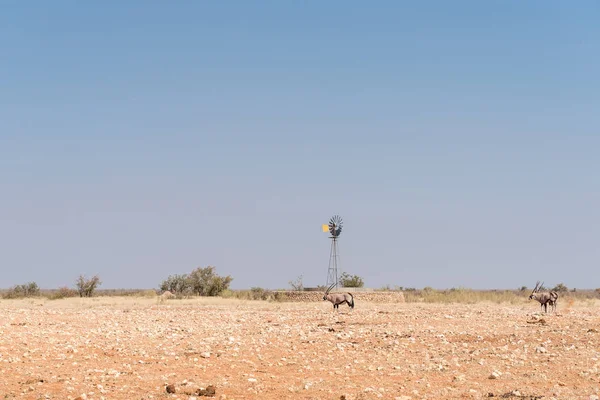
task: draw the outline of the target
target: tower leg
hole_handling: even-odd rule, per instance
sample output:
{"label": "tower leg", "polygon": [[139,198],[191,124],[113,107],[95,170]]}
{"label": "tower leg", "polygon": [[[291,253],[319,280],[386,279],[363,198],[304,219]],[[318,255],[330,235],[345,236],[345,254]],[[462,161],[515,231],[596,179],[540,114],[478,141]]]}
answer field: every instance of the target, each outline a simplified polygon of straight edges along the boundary
{"label": "tower leg", "polygon": [[332,236],[332,242],[331,247],[329,264],[327,280],[326,286],[328,287],[334,283],[335,283],[334,288],[337,289],[338,287],[338,260],[339,256],[338,251],[337,238]]}

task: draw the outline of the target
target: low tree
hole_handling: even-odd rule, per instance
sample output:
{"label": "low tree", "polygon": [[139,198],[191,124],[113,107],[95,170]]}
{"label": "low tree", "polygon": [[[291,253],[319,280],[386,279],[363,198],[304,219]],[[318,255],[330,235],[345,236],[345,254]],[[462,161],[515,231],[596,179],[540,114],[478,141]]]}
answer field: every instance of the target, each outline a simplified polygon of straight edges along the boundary
{"label": "low tree", "polygon": [[101,285],[100,277],[96,275],[89,279],[82,275],[77,278],[75,285],[80,297],[92,297],[97,288]]}
{"label": "low tree", "polygon": [[364,286],[364,282],[362,278],[360,276],[356,275],[351,276],[351,275],[346,272],[344,272],[340,277],[339,282],[341,283],[342,287],[359,288]]}

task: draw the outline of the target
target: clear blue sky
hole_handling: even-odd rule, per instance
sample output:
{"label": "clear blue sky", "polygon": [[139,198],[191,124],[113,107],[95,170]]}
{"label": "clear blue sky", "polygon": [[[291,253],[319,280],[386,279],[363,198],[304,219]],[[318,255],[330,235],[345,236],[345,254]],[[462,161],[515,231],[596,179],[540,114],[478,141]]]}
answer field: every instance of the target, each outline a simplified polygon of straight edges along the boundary
{"label": "clear blue sky", "polygon": [[514,288],[541,280],[582,288],[600,287],[600,24],[599,1],[459,1],[377,2],[376,6],[356,1],[305,2],[79,1],[26,2],[14,0],[0,4],[0,288],[35,280],[44,288],[72,285],[78,274],[100,274],[104,288],[155,287],[169,275],[208,265],[234,277],[232,288],[282,288],[302,273],[306,287],[325,283],[331,242],[319,228],[334,214],[342,215],[346,224],[340,240],[340,269],[363,276],[367,286]]}

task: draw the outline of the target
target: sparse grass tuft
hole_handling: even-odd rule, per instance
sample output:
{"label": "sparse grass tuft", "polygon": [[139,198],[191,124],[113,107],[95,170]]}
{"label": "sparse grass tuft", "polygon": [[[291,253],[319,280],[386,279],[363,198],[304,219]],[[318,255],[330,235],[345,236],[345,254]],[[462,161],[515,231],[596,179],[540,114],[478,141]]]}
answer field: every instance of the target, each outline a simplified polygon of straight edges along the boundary
{"label": "sparse grass tuft", "polygon": [[286,294],[275,291],[273,291],[258,287],[254,287],[249,290],[226,290],[222,292],[220,297],[225,298],[244,300],[273,301],[278,302],[285,301]]}
{"label": "sparse grass tuft", "polygon": [[[473,304],[484,302],[489,302],[499,304],[503,303],[516,304],[527,302],[528,293],[526,294],[521,290],[475,290],[461,287],[444,290],[437,290],[430,287],[427,287],[421,290],[404,290],[405,301],[409,303],[450,303]],[[596,292],[588,290],[580,290],[576,292],[564,292],[560,294],[559,300],[559,304],[568,304],[564,302],[571,304],[576,300],[583,301],[592,300],[600,297]]]}
{"label": "sparse grass tuft", "polygon": [[136,293],[133,295],[140,297],[148,298],[152,298],[158,296],[156,290],[148,289],[150,290],[144,290]]}
{"label": "sparse grass tuft", "polygon": [[76,297],[78,296],[78,292],[65,286],[58,289],[58,290],[46,293],[46,297],[50,300],[56,300],[65,298]]}
{"label": "sparse grass tuft", "polygon": [[463,288],[454,288],[447,290],[438,290],[428,287],[422,290],[404,291],[405,301],[411,303],[417,302],[428,303],[450,303],[473,304],[484,302],[517,304],[524,301],[523,295],[517,295],[514,291],[504,290],[498,290],[482,291]]}

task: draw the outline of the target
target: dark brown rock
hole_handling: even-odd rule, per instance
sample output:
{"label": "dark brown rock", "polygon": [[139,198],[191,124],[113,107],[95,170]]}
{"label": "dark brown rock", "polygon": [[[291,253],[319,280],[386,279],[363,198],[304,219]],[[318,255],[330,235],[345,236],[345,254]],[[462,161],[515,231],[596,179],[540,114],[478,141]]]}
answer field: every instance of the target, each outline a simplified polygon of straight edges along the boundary
{"label": "dark brown rock", "polygon": [[198,396],[213,397],[216,395],[216,390],[215,386],[211,385],[210,385],[205,389],[198,389],[196,393]]}

